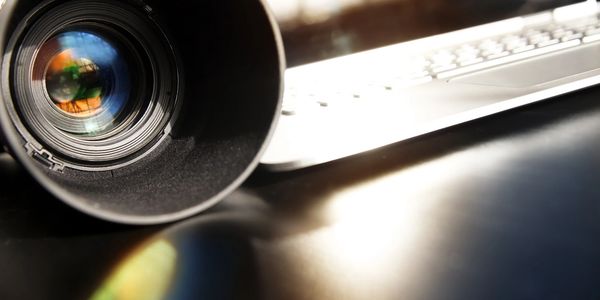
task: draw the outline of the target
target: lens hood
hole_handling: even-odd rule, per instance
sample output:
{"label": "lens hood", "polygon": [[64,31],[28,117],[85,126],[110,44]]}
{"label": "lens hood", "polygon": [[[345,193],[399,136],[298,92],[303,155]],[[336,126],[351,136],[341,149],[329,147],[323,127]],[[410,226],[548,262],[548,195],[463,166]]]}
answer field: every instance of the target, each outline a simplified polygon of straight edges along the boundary
{"label": "lens hood", "polygon": [[[281,37],[274,18],[261,0],[206,0],[200,1],[118,0],[6,0],[0,11],[0,143],[43,186],[57,198],[90,215],[109,221],[128,224],[154,224],[175,221],[201,212],[216,203],[240,185],[256,167],[272,133],[280,111],[283,75],[285,64]],[[102,116],[102,130],[94,131],[96,116]],[[113,53],[124,54],[116,60]],[[112,113],[111,104],[119,109]]]}

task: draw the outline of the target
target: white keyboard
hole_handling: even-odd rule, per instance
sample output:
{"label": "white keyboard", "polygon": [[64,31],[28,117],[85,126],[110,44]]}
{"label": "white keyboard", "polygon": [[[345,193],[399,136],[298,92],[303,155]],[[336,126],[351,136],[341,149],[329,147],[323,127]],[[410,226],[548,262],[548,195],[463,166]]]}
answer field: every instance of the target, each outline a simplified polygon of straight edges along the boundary
{"label": "white keyboard", "polygon": [[[361,122],[359,116],[339,121],[346,112],[356,113],[363,110],[371,115],[382,113],[382,118],[393,118],[395,110],[399,116],[404,109],[398,102],[398,92],[408,88],[442,80],[446,81],[458,76],[539,56],[600,41],[600,23],[595,16],[574,23],[547,24],[542,27],[531,27],[518,31],[494,36],[452,47],[429,51],[424,54],[399,57],[395,51],[372,51],[348,56],[342,60],[314,63],[308,73],[303,66],[288,70],[286,74],[286,87],[284,95],[281,122],[285,124],[285,132],[276,133],[274,150],[270,148],[263,163],[278,169],[293,169],[336,159],[397,142],[403,139],[435,130],[417,129],[405,134],[391,134],[365,147],[358,147],[349,144],[369,141],[372,135],[390,130],[387,124],[392,124],[394,120],[378,122],[365,122],[358,127],[352,122]],[[336,145],[328,145],[328,138],[351,135],[337,143],[350,145],[347,151],[334,151],[311,162],[310,156],[318,153],[318,147],[330,148]],[[292,141],[294,132],[300,132],[302,141],[290,146],[283,145]],[[293,152],[311,142],[312,135],[316,144],[287,157],[286,151]],[[347,127],[352,133],[343,132]],[[308,154],[302,158],[302,151]],[[299,128],[316,127],[305,130]],[[351,138],[358,142],[348,142]],[[391,129],[398,131],[399,127]]]}
{"label": "white keyboard", "polygon": [[[352,91],[336,91],[339,86],[333,85],[330,90],[317,82],[307,83],[307,78],[302,78],[300,82],[292,80],[286,81],[286,92],[284,96],[282,114],[290,116],[298,113],[308,106],[328,107],[330,102],[339,98],[330,96],[346,94],[348,100],[359,99],[365,92],[369,93],[375,88],[390,90],[429,82],[435,79],[445,79],[480,70],[525,59],[568,48],[600,40],[600,23],[596,17],[585,22],[580,22],[576,25],[556,24],[547,28],[528,29],[522,32],[485,39],[476,43],[465,44],[455,48],[443,49],[421,56],[412,57],[404,62],[403,69],[394,74],[390,74],[388,78],[380,78],[362,85],[352,87]],[[393,61],[399,58],[389,57],[388,61]],[[310,85],[318,88],[312,91]],[[348,89],[347,84],[341,88]]]}

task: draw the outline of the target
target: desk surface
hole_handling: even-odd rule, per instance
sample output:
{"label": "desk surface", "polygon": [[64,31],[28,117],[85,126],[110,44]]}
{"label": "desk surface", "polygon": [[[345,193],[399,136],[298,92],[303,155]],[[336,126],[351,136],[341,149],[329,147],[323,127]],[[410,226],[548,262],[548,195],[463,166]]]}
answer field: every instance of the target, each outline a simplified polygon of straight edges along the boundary
{"label": "desk surface", "polygon": [[[600,274],[600,156],[600,103],[597,89],[591,89],[554,100],[513,111],[345,160],[296,172],[276,174],[258,170],[245,185],[209,212],[177,224],[152,227],[129,227],[104,223],[79,214],[49,196],[6,156],[0,157],[0,267],[0,299],[62,299],[112,295],[164,295],[175,298],[266,299],[598,299]],[[25,182],[31,189],[16,189],[16,182]]]}

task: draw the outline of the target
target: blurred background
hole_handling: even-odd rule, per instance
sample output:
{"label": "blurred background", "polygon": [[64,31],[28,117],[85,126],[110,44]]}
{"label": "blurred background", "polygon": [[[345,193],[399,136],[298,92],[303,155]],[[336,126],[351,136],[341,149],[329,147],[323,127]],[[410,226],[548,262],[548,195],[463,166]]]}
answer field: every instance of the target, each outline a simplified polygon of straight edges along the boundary
{"label": "blurred background", "polygon": [[433,0],[424,1],[420,0],[267,0],[277,18],[283,34],[289,67],[383,46],[404,41],[494,21],[523,14],[547,9],[552,5],[573,3],[573,0],[552,1],[548,0],[459,0],[455,1]]}

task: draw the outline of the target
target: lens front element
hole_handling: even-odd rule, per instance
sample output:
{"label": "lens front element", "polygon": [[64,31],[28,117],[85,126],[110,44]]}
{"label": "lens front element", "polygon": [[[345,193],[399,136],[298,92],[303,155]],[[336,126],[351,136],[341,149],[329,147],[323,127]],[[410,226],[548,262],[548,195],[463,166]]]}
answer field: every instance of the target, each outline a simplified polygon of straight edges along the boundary
{"label": "lens front element", "polygon": [[85,58],[74,58],[73,50],[65,50],[57,55],[49,64],[48,69],[45,76],[47,91],[53,102],[62,110],[74,116],[79,116],[83,117],[87,116],[94,115],[99,111],[101,106],[104,87],[100,77],[100,69],[92,60]]}
{"label": "lens front element", "polygon": [[129,100],[132,85],[129,74],[129,69],[117,47],[107,39],[95,33],[80,31],[67,31],[59,34],[44,43],[40,50],[36,64],[45,68],[43,79],[48,98],[48,104],[56,108],[53,114],[57,112],[62,114],[50,119],[56,119],[54,126],[70,134],[90,136],[97,136],[110,131],[119,124],[119,118]]}

